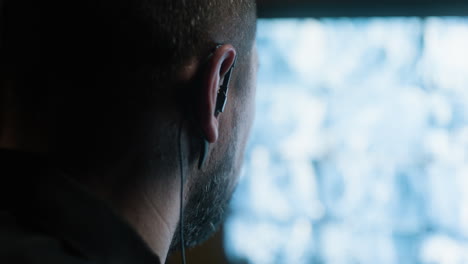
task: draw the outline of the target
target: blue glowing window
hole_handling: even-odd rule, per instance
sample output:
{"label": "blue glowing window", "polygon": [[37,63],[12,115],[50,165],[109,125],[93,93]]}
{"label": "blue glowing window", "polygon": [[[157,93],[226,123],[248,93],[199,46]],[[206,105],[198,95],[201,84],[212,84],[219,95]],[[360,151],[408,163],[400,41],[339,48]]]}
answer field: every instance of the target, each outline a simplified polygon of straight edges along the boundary
{"label": "blue glowing window", "polygon": [[259,21],[257,42],[261,64],[257,94],[257,116],[246,158],[243,177],[232,205],[233,212],[226,225],[226,243],[228,253],[234,263],[322,263],[339,264],[434,263],[449,264],[468,263],[468,18],[373,18],[369,19],[296,19]]}

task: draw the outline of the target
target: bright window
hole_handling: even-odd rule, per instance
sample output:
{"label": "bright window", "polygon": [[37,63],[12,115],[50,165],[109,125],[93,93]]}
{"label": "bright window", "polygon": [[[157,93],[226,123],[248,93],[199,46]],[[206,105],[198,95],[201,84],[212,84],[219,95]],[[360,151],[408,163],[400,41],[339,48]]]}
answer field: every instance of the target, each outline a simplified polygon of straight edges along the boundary
{"label": "bright window", "polygon": [[232,214],[226,225],[226,241],[228,252],[234,263],[288,263],[373,264],[436,263],[449,264],[468,263],[468,18],[373,18],[369,19],[310,19],[260,20],[258,28],[258,46],[261,64],[257,97],[257,116],[245,164],[244,175],[232,205]]}

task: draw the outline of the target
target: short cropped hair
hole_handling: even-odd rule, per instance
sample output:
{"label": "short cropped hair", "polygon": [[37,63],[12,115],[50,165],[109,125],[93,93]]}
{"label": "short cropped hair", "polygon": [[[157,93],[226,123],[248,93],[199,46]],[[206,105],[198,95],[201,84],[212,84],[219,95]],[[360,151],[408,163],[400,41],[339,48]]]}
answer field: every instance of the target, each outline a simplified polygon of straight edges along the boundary
{"label": "short cropped hair", "polygon": [[[86,78],[88,73],[99,72],[101,75],[105,67],[112,66],[112,71],[135,71],[140,68],[150,69],[158,81],[174,78],[175,71],[191,56],[204,56],[216,43],[231,43],[238,49],[240,56],[248,53],[255,34],[255,2],[251,0],[77,0],[73,1],[53,0],[2,0],[0,4],[0,62],[3,69],[18,72],[33,72],[44,71],[74,78]],[[212,39],[216,32],[220,39]],[[81,75],[74,77],[72,71]]]}
{"label": "short cropped hair", "polygon": [[217,44],[230,43],[237,49],[240,62],[250,51],[254,42],[256,13],[254,0],[0,0],[0,94],[5,94],[2,90],[6,83],[12,83],[14,98],[22,111],[38,116],[47,115],[57,136],[54,140],[73,144],[67,147],[83,152],[112,154],[115,150],[115,143],[126,139],[128,135],[145,124],[137,121],[148,112],[147,107],[176,81],[178,69],[191,58],[203,59]]}

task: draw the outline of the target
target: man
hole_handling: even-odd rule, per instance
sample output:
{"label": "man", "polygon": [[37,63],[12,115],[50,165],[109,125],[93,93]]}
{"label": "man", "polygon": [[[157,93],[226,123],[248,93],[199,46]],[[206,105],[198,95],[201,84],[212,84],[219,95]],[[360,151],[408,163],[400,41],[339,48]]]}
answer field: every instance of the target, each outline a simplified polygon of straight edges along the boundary
{"label": "man", "polygon": [[253,0],[93,0],[68,1],[50,0],[3,0],[0,4],[0,169],[0,263],[164,263],[169,251],[184,246],[193,246],[203,241],[216,230],[235,186],[253,116],[256,58],[254,44],[256,16]]}

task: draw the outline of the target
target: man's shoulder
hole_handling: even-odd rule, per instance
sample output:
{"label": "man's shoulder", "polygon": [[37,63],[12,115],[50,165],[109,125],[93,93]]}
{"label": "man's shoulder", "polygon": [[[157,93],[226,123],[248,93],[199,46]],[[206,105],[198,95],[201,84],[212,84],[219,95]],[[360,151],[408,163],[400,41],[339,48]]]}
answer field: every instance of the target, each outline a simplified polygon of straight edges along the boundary
{"label": "man's shoulder", "polygon": [[69,264],[79,264],[92,263],[81,257],[77,254],[63,242],[59,240],[27,229],[18,224],[12,216],[4,212],[0,212],[0,263],[5,264],[40,264],[44,263],[51,264]]}

